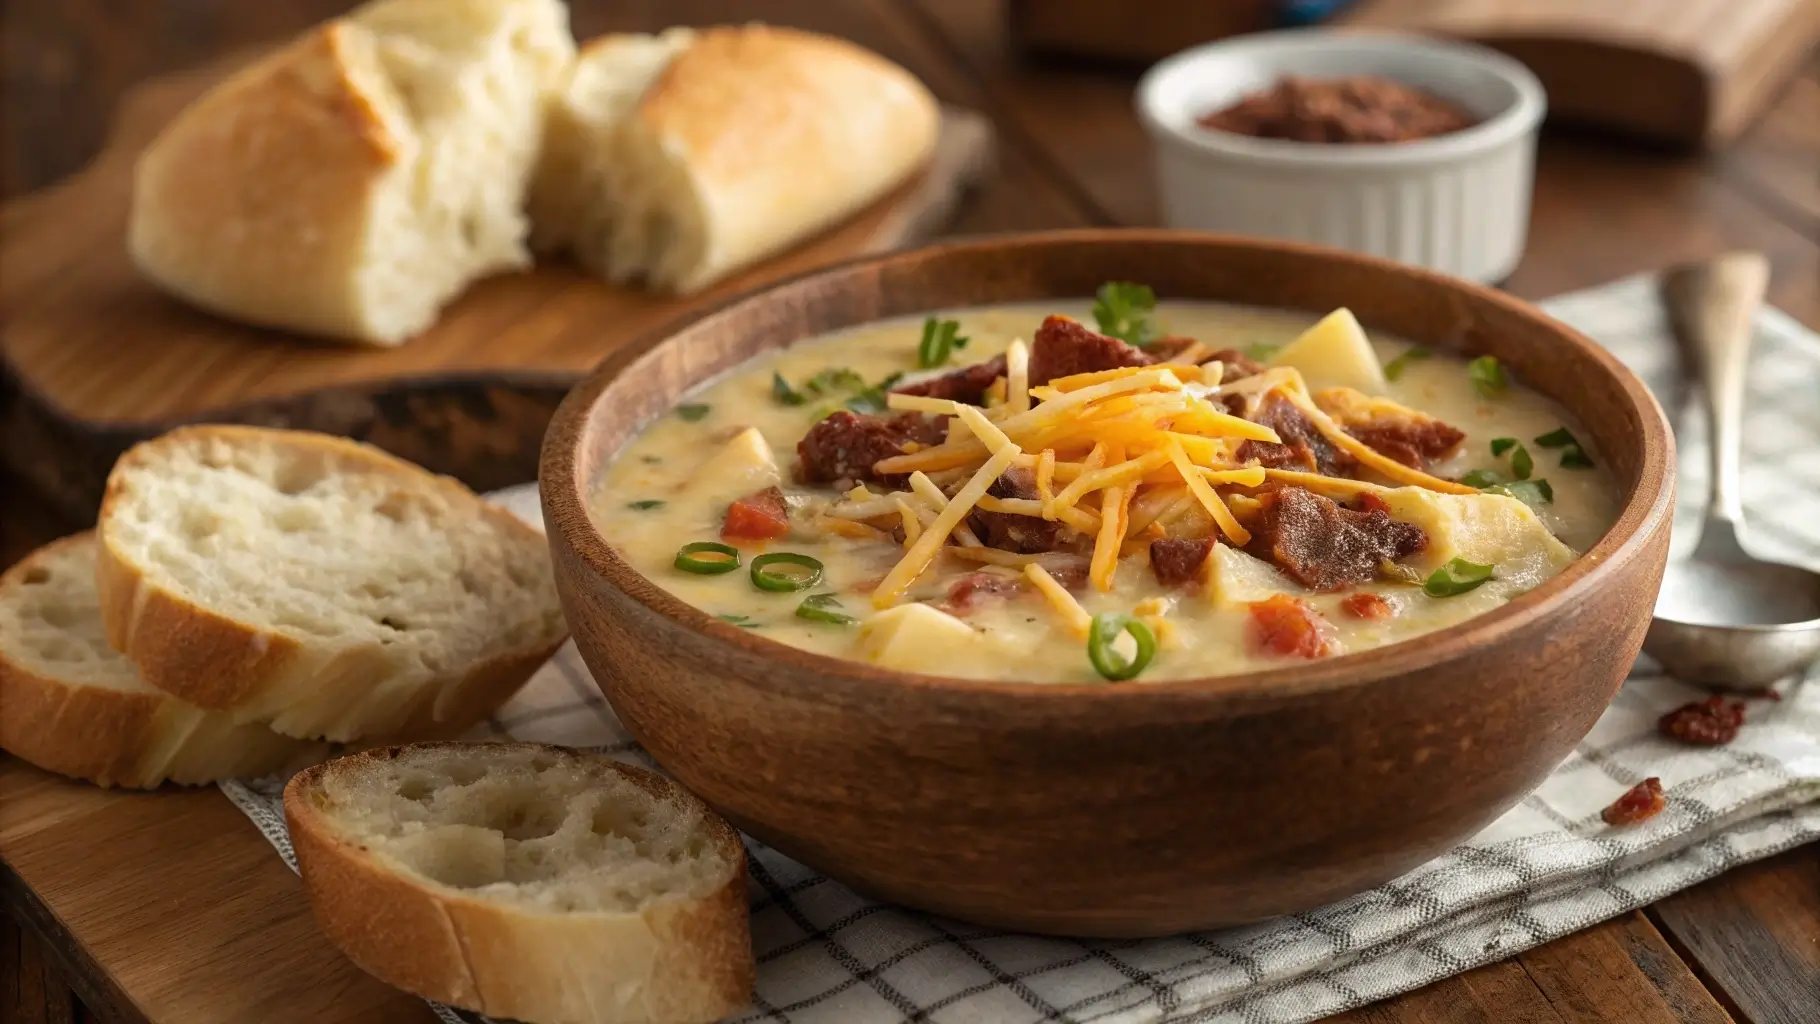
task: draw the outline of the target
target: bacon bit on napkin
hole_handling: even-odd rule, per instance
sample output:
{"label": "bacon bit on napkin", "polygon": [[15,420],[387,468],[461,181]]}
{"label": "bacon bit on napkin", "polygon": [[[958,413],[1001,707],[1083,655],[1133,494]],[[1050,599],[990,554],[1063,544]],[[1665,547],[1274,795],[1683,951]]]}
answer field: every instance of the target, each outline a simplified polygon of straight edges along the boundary
{"label": "bacon bit on napkin", "polygon": [[1741,702],[1727,702],[1722,696],[1714,695],[1703,701],[1690,703],[1663,715],[1659,721],[1659,731],[1664,735],[1692,745],[1713,746],[1725,744],[1734,739],[1744,721],[1745,705]]}
{"label": "bacon bit on napkin", "polygon": [[1663,809],[1667,803],[1658,777],[1649,777],[1626,792],[1614,802],[1601,811],[1601,818],[1606,824],[1619,826],[1637,823],[1652,817]]}

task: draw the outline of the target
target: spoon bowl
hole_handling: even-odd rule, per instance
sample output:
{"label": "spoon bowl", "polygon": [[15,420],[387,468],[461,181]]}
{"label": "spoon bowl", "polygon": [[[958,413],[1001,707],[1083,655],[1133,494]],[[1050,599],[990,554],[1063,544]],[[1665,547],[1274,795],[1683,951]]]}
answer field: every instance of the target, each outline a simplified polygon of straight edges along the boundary
{"label": "spoon bowl", "polygon": [[1710,495],[1698,545],[1689,558],[1668,564],[1643,649],[1671,675],[1692,683],[1732,689],[1760,689],[1807,667],[1820,657],[1820,574],[1795,566],[1757,559],[1738,538],[1743,517],[1739,473],[1739,436],[1752,325],[1767,284],[1768,262],[1758,253],[1733,253],[1710,262],[1674,268],[1663,275],[1662,292],[1678,341],[1700,368],[1711,427]]}

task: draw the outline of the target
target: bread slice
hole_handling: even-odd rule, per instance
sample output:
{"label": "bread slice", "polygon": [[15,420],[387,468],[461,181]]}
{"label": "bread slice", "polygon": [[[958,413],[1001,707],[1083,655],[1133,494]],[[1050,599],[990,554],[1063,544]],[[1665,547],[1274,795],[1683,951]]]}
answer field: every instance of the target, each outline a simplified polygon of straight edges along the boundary
{"label": "bread slice", "polygon": [[611,35],[586,44],[552,104],[546,149],[530,191],[534,248],[572,251],[582,264],[614,281],[641,280],[657,290],[681,293],[696,291],[849,216],[904,180],[930,157],[939,131],[940,109],[926,88],[908,72],[877,55],[843,40],[785,28],[750,25],[648,36]]}
{"label": "bread slice", "polygon": [[197,785],[235,777],[264,775],[326,756],[327,746],[281,736],[256,724],[240,724],[224,713],[204,711],[143,683],[131,663],[110,648],[103,632],[95,583],[96,542],[91,532],[57,541],[27,556],[0,577],[0,747],[43,769],[109,786],[153,788],[166,781]]}
{"label": "bread slice", "polygon": [[542,745],[433,743],[373,750],[328,762],[296,775],[284,790],[284,806],[299,868],[318,921],[329,938],[363,969],[390,984],[430,999],[498,1017],[548,1024],[626,1024],[715,1021],[747,1004],[754,982],[742,844],[734,831],[696,798],[662,777],[600,757]]}
{"label": "bread slice", "polygon": [[268,725],[285,735],[336,740],[454,734],[497,709],[551,655],[566,635],[544,538],[538,530],[447,479],[361,443],[311,433],[246,427],[186,427],[128,450],[109,477],[97,531],[101,545],[96,574],[109,641],[135,663],[147,682],[190,703]]}
{"label": "bread slice", "polygon": [[183,299],[229,318],[344,340],[393,345],[427,326],[444,303],[477,276],[528,264],[523,195],[541,141],[544,106],[574,53],[565,7],[559,0],[378,0],[326,24],[230,77],[179,115],[142,153],[136,168],[128,235],[129,251],[145,275]]}

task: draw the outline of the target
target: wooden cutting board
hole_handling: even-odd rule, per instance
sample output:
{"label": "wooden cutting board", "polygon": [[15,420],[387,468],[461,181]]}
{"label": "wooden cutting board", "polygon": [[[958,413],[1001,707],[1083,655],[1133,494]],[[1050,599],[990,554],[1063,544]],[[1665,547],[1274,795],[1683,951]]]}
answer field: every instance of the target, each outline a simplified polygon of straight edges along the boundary
{"label": "wooden cutting board", "polygon": [[124,100],[109,141],[93,164],[67,181],[0,207],[0,438],[0,457],[75,516],[92,517],[109,467],[125,446],[189,421],[246,422],[318,430],[361,438],[484,490],[532,478],[545,423],[572,382],[616,346],[745,289],[827,262],[914,243],[940,230],[959,198],[990,167],[993,135],[989,122],[976,112],[947,108],[934,159],[915,178],[845,224],[700,296],[670,299],[604,284],[570,266],[552,265],[482,281],[455,302],[429,331],[392,350],[346,347],[238,324],[194,310],[163,294],[137,273],[125,252],[124,235],[134,157],[179,108],[249,56],[139,86]]}

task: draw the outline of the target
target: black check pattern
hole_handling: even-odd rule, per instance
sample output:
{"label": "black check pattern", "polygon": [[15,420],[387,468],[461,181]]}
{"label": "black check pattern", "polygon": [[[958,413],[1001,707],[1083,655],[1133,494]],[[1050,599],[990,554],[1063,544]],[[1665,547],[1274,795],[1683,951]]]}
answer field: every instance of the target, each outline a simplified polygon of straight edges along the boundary
{"label": "black check pattern", "polygon": [[[1177,1020],[1231,1024],[1295,1024],[1361,1005],[1509,955],[1644,904],[1742,863],[1820,836],[1820,686],[1785,686],[1783,702],[1752,704],[1750,722],[1732,745],[1714,749],[1677,748],[1654,734],[1660,713],[1703,694],[1642,663],[1584,743],[1541,787],[1469,843],[1383,887],[1319,910],[1244,928],[1140,942],[1077,941],[1004,933],[874,903],[749,838],[752,922],[759,977],[755,1001],[736,1021],[790,1024],[868,1024],[872,1022],[1120,1024]],[[1777,312],[1767,311],[1761,323],[1752,373],[1744,483],[1755,548],[1790,560],[1820,563],[1820,338]],[[524,739],[595,748],[650,765],[602,700],[573,647],[566,647],[476,739]],[[1676,357],[1646,278],[1636,278],[1551,302],[1552,312],[1609,345],[1674,409],[1683,394]],[[1605,828],[1597,812],[1647,774],[1664,780],[1668,809],[1640,827]],[[289,862],[293,860],[273,779],[222,786]],[[1681,430],[1683,495],[1696,502],[1704,488],[1704,431],[1692,420]],[[524,488],[500,495],[502,502],[535,520],[535,494]],[[477,1015],[435,1007],[447,1024],[478,1024]],[[1678,515],[1695,521],[1701,510],[1685,501]]]}

